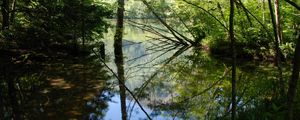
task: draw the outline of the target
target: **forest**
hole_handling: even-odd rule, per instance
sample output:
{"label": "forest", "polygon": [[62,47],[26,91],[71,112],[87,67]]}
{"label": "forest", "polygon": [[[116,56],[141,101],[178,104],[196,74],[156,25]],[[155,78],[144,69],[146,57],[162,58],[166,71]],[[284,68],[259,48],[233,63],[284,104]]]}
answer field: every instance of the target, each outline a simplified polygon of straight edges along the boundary
{"label": "forest", "polygon": [[1,0],[0,31],[0,120],[137,120],[283,120],[300,120],[300,85],[299,81],[300,63],[300,0],[294,0]]}

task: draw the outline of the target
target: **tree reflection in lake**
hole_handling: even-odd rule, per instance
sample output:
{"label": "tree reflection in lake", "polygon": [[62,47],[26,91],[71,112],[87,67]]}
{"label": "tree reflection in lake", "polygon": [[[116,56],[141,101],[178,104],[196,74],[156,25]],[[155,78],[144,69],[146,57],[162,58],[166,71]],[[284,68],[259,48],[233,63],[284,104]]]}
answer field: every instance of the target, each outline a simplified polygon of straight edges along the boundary
{"label": "tree reflection in lake", "polygon": [[[229,119],[229,115],[231,108],[230,102],[231,100],[230,68],[225,59],[217,59],[204,52],[194,51],[190,51],[190,55],[181,56],[160,70],[160,73],[154,78],[145,91],[143,91],[144,95],[143,98],[149,101],[148,105],[156,112],[153,113],[161,113],[161,111],[173,111],[166,114],[171,117],[178,117],[184,119]],[[237,84],[238,93],[237,94],[238,109],[237,111],[239,115],[246,119],[250,119],[252,115],[248,115],[247,112],[251,112],[259,116],[267,116],[280,109],[273,106],[279,103],[272,103],[272,101],[278,98],[274,93],[274,89],[278,89],[273,85],[276,81],[276,77],[269,77],[272,76],[276,76],[276,69],[273,64],[260,63],[250,62],[245,62],[238,69],[239,74]],[[258,111],[269,110],[269,113],[263,113]]]}
{"label": "tree reflection in lake", "polygon": [[[99,118],[104,116],[107,106],[107,102],[111,96],[107,95],[104,96],[100,94],[110,85],[105,83],[105,80],[109,78],[106,72],[100,64],[90,60],[91,57],[79,59],[84,61],[81,62],[67,59],[63,59],[55,61],[41,62],[35,62],[35,64],[28,64],[23,61],[19,64],[15,63],[10,65],[1,65],[1,70],[7,69],[1,72],[1,92],[4,106],[0,109],[4,109],[3,116],[4,120],[12,118],[19,120],[27,120],[25,119],[33,120],[42,118],[46,120],[61,119],[86,119],[96,110],[98,111],[94,113]],[[6,87],[2,87],[10,82],[14,85],[10,88]],[[100,97],[93,97],[99,93]],[[16,101],[12,106],[12,101]],[[15,91],[11,94],[12,89]],[[13,70],[6,70],[11,69]]]}
{"label": "tree reflection in lake", "polygon": [[[127,61],[125,64],[125,69],[127,77],[127,86],[136,90],[136,94],[140,99],[153,118],[170,119],[174,118],[179,119],[229,119],[231,107],[231,94],[230,73],[231,69],[229,63],[230,59],[211,56],[205,51],[200,51],[196,48],[192,50],[185,50],[184,54],[176,55],[177,48],[164,54],[165,51],[154,52],[146,48],[152,47],[147,41],[142,43],[138,42],[124,41],[131,44],[123,47]],[[278,97],[274,92],[278,91],[276,85],[276,74],[277,74],[275,66],[266,62],[254,61],[248,61],[246,60],[241,62],[238,68],[237,92],[237,98],[238,106],[237,113],[244,118],[249,119],[253,116],[246,113],[251,112],[258,116],[268,117],[273,113],[278,112],[281,108],[276,106],[280,104],[275,102]],[[133,106],[135,105],[134,102],[129,104],[129,117],[136,120],[136,116],[140,116],[131,111]],[[285,73],[285,77],[287,80],[289,66],[284,66]],[[268,110],[268,113],[262,112]],[[144,88],[142,90],[137,88]]]}
{"label": "tree reflection in lake", "polygon": [[[230,109],[231,109],[230,101],[231,97],[230,90],[230,68],[226,58],[221,58],[213,57],[205,52],[197,51],[197,48],[191,49],[185,46],[173,47],[163,50],[151,49],[160,47],[152,46],[154,41],[131,40],[126,38],[123,42],[124,61],[124,69],[127,87],[134,91],[147,113],[151,114],[151,118],[159,120],[164,119],[216,119],[229,118]],[[97,59],[97,61],[93,60],[81,61],[61,59],[57,61],[39,62],[30,63],[30,61],[22,61],[22,63],[16,64],[21,61],[16,61],[10,65],[1,65],[1,96],[3,96],[1,110],[5,111],[4,118],[9,118],[20,113],[20,117],[26,119],[91,119],[95,120],[100,119],[121,119],[120,106],[120,99],[115,99],[120,97],[115,91],[107,88],[115,87],[117,80],[110,81],[106,81],[109,77],[103,67]],[[237,113],[242,117],[246,119],[251,119],[251,115],[246,114],[250,112],[258,116],[268,116],[281,110],[280,103],[272,102],[279,98],[275,93],[277,88],[276,84],[276,70],[274,65],[255,61],[250,61],[246,62],[242,62],[238,68],[237,95],[238,106]],[[141,110],[134,102],[134,100],[128,95],[126,102],[128,117],[132,120],[147,118]],[[112,55],[113,50],[112,41],[106,40],[106,45],[108,57]],[[12,79],[15,85],[11,88],[5,87]],[[112,60],[107,63],[112,69],[116,70]],[[283,70],[287,72],[290,68],[286,65]],[[16,105],[12,107],[11,100],[15,100]],[[290,75],[285,72],[284,73],[285,80]],[[12,91],[16,93],[15,96],[11,96]],[[5,71],[14,71],[9,73]]]}

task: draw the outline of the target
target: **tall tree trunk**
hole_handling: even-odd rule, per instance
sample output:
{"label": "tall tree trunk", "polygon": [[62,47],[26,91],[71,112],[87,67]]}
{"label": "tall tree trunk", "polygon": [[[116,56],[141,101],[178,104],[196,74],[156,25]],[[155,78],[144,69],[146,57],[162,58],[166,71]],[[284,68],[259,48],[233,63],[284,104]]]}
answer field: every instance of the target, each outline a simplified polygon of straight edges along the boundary
{"label": "tall tree trunk", "polygon": [[2,30],[5,30],[9,28],[9,0],[3,0],[2,3],[1,9],[2,11]]}
{"label": "tall tree trunk", "polygon": [[276,38],[278,38],[278,42],[281,43],[283,42],[282,33],[281,25],[280,18],[280,5],[279,0],[275,0],[274,3],[275,15],[276,21],[277,33],[278,37]]}
{"label": "tall tree trunk", "polygon": [[293,120],[293,113],[295,97],[296,97],[297,83],[299,78],[300,62],[299,64],[300,60],[300,35],[299,33],[298,39],[296,45],[294,56],[293,62],[293,66],[292,77],[290,81],[289,82],[289,86],[287,96],[287,120]]}
{"label": "tall tree trunk", "polygon": [[[281,26],[280,17],[280,5],[279,0],[275,0],[274,2],[275,16],[276,24],[277,40],[279,45],[278,46],[283,43],[283,38]],[[280,94],[284,95],[285,93],[285,84],[283,80],[283,77],[280,77],[279,80],[279,84],[282,86],[278,86],[281,88],[279,88],[280,90]],[[279,59],[281,59],[283,57],[280,51],[280,54]],[[281,72],[280,74],[282,74]]]}
{"label": "tall tree trunk", "polygon": [[279,47],[279,43],[278,38],[279,40],[277,32],[276,22],[273,11],[272,4],[271,0],[268,0],[268,2],[270,14],[272,21],[273,29],[275,40],[275,46],[276,56],[275,56],[277,68],[278,70],[278,75],[279,81],[277,85],[279,85],[279,90],[282,96],[283,94],[284,96],[284,84],[282,72],[281,61],[281,51]]}
{"label": "tall tree trunk", "polygon": [[232,105],[231,114],[231,120],[235,120],[236,110],[236,50],[235,46],[234,29],[234,0],[230,0],[230,12],[229,29],[229,35],[231,43],[232,57],[232,82],[231,80],[232,88],[232,97],[231,101]]}
{"label": "tall tree trunk", "polygon": [[114,47],[115,57],[115,61],[117,68],[117,72],[119,80],[120,97],[121,103],[122,120],[126,120],[127,119],[126,104],[126,95],[125,86],[124,67],[123,55],[122,44],[123,32],[124,28],[123,28],[124,10],[124,0],[118,0],[117,18],[116,28],[116,32],[114,38]]}

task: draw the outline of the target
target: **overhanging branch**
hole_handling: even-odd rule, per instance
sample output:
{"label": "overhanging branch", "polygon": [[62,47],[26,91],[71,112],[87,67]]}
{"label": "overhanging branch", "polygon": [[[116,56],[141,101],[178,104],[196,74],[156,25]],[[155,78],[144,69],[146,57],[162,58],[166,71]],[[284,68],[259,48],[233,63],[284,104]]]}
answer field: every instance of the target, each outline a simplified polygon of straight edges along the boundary
{"label": "overhanging branch", "polygon": [[294,2],[289,0],[285,0],[285,1],[294,7],[298,10],[300,11],[300,6],[298,5]]}

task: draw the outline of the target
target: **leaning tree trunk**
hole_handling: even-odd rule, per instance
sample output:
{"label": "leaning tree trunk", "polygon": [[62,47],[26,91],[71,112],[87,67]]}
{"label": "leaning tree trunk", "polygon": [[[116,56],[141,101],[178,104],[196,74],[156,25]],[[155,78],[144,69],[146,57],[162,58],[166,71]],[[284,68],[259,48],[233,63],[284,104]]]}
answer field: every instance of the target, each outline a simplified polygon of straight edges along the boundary
{"label": "leaning tree trunk", "polygon": [[2,3],[1,9],[2,13],[2,30],[5,30],[9,28],[9,0],[3,0]]}
{"label": "leaning tree trunk", "polygon": [[287,96],[287,120],[293,120],[293,113],[295,97],[296,97],[297,83],[299,78],[300,62],[299,64],[300,60],[300,36],[299,34],[295,50],[293,62],[293,66],[292,77],[290,81],[289,82],[289,86]]}
{"label": "leaning tree trunk", "polygon": [[115,58],[115,62],[117,67],[117,71],[119,83],[120,95],[121,104],[122,120],[126,120],[127,119],[126,104],[125,84],[124,69],[123,53],[122,48],[123,28],[124,9],[124,0],[118,0],[117,18],[116,28],[116,32],[114,38],[114,46]]}
{"label": "leaning tree trunk", "polygon": [[231,104],[232,102],[231,116],[231,120],[235,120],[236,110],[236,50],[235,46],[234,29],[234,0],[230,0],[230,14],[229,29],[229,33],[231,44],[232,56],[233,54],[232,59],[232,82],[231,80],[232,88],[232,97]]}
{"label": "leaning tree trunk", "polygon": [[282,93],[284,90],[284,84],[282,72],[281,59],[281,51],[279,47],[279,43],[278,39],[280,38],[278,38],[277,29],[276,22],[273,11],[272,6],[271,0],[268,0],[268,4],[271,18],[272,22],[274,35],[275,39],[275,45],[276,57],[275,55],[276,63],[278,71],[279,82],[278,83],[280,84],[278,84],[280,88],[279,88],[282,95],[284,93]]}
{"label": "leaning tree trunk", "polygon": [[[280,17],[280,7],[279,0],[275,0],[274,2],[275,18],[277,37],[278,47],[280,43],[281,45],[283,41],[283,39],[281,26]],[[285,84],[282,77],[282,71],[281,74],[280,72],[281,76],[279,79],[279,84],[282,86],[278,86],[281,88],[279,88],[280,90],[280,94],[283,94],[281,95],[285,94]],[[279,56],[278,55],[279,59],[282,59],[280,58],[284,56]],[[279,54],[281,55],[281,53]]]}

